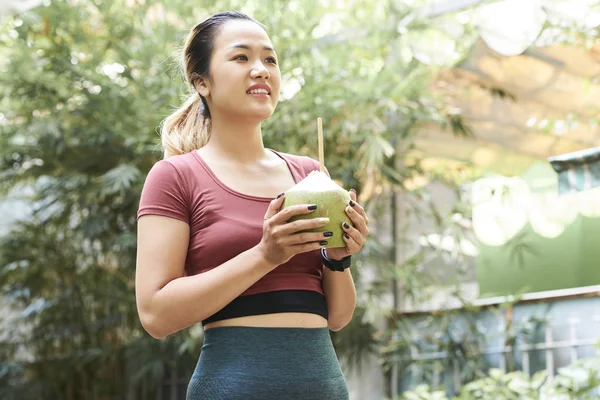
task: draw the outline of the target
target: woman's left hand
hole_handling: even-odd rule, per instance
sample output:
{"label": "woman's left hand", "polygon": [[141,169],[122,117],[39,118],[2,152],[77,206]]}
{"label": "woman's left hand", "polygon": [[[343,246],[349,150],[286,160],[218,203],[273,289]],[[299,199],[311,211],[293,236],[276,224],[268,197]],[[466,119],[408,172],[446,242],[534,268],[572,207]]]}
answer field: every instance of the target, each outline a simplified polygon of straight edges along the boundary
{"label": "woman's left hand", "polygon": [[351,199],[345,210],[347,214],[352,222],[353,226],[343,224],[342,228],[345,232],[343,236],[346,243],[346,247],[326,249],[328,258],[336,260],[340,260],[344,257],[358,253],[363,247],[370,232],[368,228],[369,219],[365,212],[364,208],[360,204],[356,203],[356,194],[354,190],[350,190],[349,192]]}

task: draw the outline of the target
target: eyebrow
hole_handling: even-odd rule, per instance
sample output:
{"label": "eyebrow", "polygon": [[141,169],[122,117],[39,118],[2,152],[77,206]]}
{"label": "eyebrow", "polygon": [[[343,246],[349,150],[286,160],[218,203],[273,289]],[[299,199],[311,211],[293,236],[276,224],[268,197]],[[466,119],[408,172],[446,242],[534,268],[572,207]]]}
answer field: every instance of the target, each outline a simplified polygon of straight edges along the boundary
{"label": "eyebrow", "polygon": [[[227,49],[239,48],[249,50],[251,50],[251,48],[249,45],[243,44],[236,44],[231,46]],[[267,51],[275,52],[274,49],[268,46],[264,46],[263,49]]]}

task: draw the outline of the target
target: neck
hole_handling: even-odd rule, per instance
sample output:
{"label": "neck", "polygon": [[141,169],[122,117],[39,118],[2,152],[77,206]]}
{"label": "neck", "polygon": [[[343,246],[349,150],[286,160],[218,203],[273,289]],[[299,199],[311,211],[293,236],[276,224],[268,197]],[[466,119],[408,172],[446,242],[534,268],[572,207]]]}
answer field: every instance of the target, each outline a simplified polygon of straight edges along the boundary
{"label": "neck", "polygon": [[256,162],[264,159],[267,155],[263,142],[261,126],[260,122],[240,121],[240,120],[220,118],[214,118],[211,122],[211,132],[209,142],[206,144],[205,149],[217,155],[243,163],[247,163]]}

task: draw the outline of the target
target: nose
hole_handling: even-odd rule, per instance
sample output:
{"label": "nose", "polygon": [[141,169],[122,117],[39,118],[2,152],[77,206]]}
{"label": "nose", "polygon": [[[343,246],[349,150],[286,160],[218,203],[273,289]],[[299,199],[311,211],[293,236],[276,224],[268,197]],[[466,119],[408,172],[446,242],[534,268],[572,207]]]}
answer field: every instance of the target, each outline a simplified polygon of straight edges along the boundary
{"label": "nose", "polygon": [[270,75],[268,70],[265,66],[261,61],[257,61],[252,67],[251,74],[251,78],[254,79],[262,78],[263,79],[269,79]]}

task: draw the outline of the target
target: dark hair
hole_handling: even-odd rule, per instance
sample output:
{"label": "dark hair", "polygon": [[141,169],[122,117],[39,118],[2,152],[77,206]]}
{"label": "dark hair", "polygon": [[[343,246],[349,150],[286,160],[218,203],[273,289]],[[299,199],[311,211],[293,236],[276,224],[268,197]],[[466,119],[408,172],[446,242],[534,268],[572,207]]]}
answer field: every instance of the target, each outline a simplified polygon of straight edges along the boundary
{"label": "dark hair", "polygon": [[182,106],[162,122],[161,134],[164,156],[165,158],[176,154],[184,154],[204,146],[210,138],[210,112],[206,99],[196,92],[195,84],[200,78],[210,79],[210,63],[214,48],[215,39],[221,28],[226,22],[234,20],[244,20],[251,21],[266,29],[264,25],[244,13],[233,11],[228,11],[215,14],[195,26],[186,37],[183,49],[182,65],[183,73],[192,92]]}

